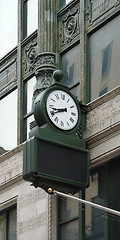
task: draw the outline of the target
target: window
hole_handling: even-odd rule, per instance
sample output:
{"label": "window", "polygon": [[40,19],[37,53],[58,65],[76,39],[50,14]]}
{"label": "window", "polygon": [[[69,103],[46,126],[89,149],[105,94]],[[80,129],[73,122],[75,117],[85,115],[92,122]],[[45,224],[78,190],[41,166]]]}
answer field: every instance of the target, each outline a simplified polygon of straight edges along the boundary
{"label": "window", "polygon": [[[109,162],[105,165],[97,170],[91,175],[89,188],[85,190],[85,199],[88,201],[102,205],[115,210],[120,211],[120,193],[119,189],[120,175],[120,157],[116,158],[118,159],[114,159]],[[85,239],[88,240],[105,240],[120,239],[120,218],[115,215],[106,212],[95,208],[90,207],[92,206],[85,205]]]}
{"label": "window", "polygon": [[[60,198],[59,201],[59,215],[58,238],[60,240],[78,240],[79,238],[79,206],[78,202],[73,201],[73,200],[62,198]],[[79,194],[78,193],[74,195],[77,197],[78,197]]]}
{"label": "window", "polygon": [[24,24],[23,24],[26,29],[26,30],[24,29],[24,35],[25,35],[24,37],[28,36],[34,32],[36,29],[37,31],[38,25],[38,0],[24,0],[24,14],[25,12],[24,20]]}
{"label": "window", "polygon": [[80,60],[80,53],[79,44],[77,44],[77,45],[68,51],[63,54],[61,58],[61,62],[63,74],[63,84],[66,86],[70,87],[74,95],[79,95],[78,89],[78,85],[80,80],[80,70],[79,66]]}
{"label": "window", "polygon": [[[104,212],[94,208],[88,205],[85,205],[85,239],[88,240],[96,239],[104,240]],[[102,170],[98,170],[100,171],[96,172],[91,176],[90,180],[90,185],[88,189],[86,189],[86,200],[100,205],[104,205],[104,177],[103,172]]]}
{"label": "window", "polygon": [[17,229],[17,215],[16,208],[12,208],[10,209],[5,210],[1,212],[0,213],[0,240],[17,240],[16,227]]}
{"label": "window", "polygon": [[63,7],[71,1],[72,0],[60,0],[60,7],[62,8]]}
{"label": "window", "polygon": [[16,89],[5,97],[0,100],[0,137],[0,155],[5,152],[14,148],[17,146],[17,89]]}
{"label": "window", "polygon": [[17,46],[17,21],[18,23],[17,14],[18,11],[17,6],[17,0],[12,0],[12,2],[8,0],[0,0],[0,58],[4,57],[4,55],[5,55],[15,47]]}
{"label": "window", "polygon": [[25,139],[28,139],[30,130],[30,123],[34,121],[33,110],[33,100],[34,102],[33,93],[36,82],[36,77],[34,76],[26,82],[25,83],[24,99],[24,123],[25,137],[24,135]]}
{"label": "window", "polygon": [[116,87],[120,84],[120,70],[119,66],[120,58],[120,50],[118,47],[120,40],[120,31],[119,26],[120,20],[120,16],[118,16],[112,20],[99,29],[95,32],[90,35],[89,40],[89,71],[90,91],[90,95],[91,101],[95,99]]}

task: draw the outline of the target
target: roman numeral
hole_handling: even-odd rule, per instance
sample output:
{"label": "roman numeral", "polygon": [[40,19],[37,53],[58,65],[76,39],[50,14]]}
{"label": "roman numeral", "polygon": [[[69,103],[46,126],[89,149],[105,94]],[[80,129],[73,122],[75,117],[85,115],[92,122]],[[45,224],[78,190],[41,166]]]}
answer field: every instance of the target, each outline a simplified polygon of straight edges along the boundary
{"label": "roman numeral", "polygon": [[59,94],[55,94],[57,100],[58,98],[59,100]]}
{"label": "roman numeral", "polygon": [[72,116],[76,116],[76,113],[72,112],[71,113]]}
{"label": "roman numeral", "polygon": [[72,118],[68,119],[73,123],[74,123],[74,119]]}
{"label": "roman numeral", "polygon": [[61,128],[63,126],[64,128],[64,124],[62,120],[60,124],[61,124]]}
{"label": "roman numeral", "polygon": [[70,108],[74,108],[74,105],[73,105],[71,106],[70,107]]}
{"label": "roman numeral", "polygon": [[61,94],[61,99],[64,100],[65,100],[65,95],[63,94]]}
{"label": "roman numeral", "polygon": [[54,102],[56,101],[52,98],[50,99]]}
{"label": "roman numeral", "polygon": [[51,108],[55,105],[50,104],[52,105],[49,105],[49,108]]}
{"label": "roman numeral", "polygon": [[57,124],[58,122],[58,118],[57,116],[54,120]]}

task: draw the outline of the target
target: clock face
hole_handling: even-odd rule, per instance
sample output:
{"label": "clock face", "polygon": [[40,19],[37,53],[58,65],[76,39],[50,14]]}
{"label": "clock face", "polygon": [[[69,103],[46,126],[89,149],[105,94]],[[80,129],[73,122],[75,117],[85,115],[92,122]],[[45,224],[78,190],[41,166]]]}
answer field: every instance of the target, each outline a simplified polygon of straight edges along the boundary
{"label": "clock face", "polygon": [[78,121],[78,109],[76,104],[74,100],[69,94],[64,91],[60,90],[55,90],[47,97],[46,107],[48,115],[53,124],[59,128],[60,129],[65,130],[69,130],[73,129],[76,125]]}

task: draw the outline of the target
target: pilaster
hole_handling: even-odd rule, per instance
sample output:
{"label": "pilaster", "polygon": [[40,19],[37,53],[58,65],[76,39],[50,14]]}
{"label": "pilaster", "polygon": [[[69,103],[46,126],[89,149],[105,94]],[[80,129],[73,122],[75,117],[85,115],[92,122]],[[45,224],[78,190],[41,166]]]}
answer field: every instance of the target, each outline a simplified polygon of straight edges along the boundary
{"label": "pilaster", "polygon": [[53,78],[52,76],[54,71],[56,67],[55,65],[56,63],[55,57],[56,47],[56,22],[55,24],[56,1],[54,0],[38,0],[38,54],[36,58],[37,65],[35,75],[36,73],[37,82],[36,87],[34,93],[35,97],[42,91],[48,87],[53,83]]}

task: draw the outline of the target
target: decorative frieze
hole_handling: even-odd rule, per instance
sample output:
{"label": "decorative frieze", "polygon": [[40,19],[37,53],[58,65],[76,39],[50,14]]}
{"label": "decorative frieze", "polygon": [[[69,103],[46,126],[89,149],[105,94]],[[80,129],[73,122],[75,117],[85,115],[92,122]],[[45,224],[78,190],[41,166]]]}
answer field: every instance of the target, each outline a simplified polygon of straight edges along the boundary
{"label": "decorative frieze", "polygon": [[119,124],[120,124],[120,95],[117,95],[117,96],[110,100],[102,104],[89,112],[88,111],[87,118],[87,128],[86,135],[85,133],[86,138],[90,138],[96,134],[98,134],[102,133],[108,129],[113,126],[113,127]]}
{"label": "decorative frieze", "polygon": [[89,23],[90,24],[96,20],[100,17],[105,13],[110,10],[110,9],[115,7],[116,8],[120,3],[120,1],[118,0],[91,0],[93,1],[89,0],[87,2],[86,17]]}
{"label": "decorative frieze", "polygon": [[59,45],[60,45],[59,47],[60,49],[64,46],[71,43],[76,37],[77,36],[80,34],[79,21],[79,14],[80,12],[79,5],[78,5],[73,8],[69,8],[68,12],[64,14],[64,15],[59,18]]}

